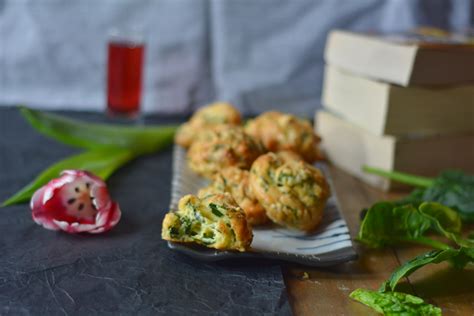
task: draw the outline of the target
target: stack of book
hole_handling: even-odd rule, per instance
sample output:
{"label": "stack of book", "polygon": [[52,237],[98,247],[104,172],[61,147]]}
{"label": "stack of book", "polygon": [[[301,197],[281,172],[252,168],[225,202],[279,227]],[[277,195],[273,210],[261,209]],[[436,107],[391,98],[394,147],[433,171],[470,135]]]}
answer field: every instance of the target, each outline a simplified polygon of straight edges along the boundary
{"label": "stack of book", "polygon": [[464,38],[422,36],[418,34],[393,35],[389,36],[361,34],[334,30],[329,35],[325,51],[326,64],[322,98],[323,109],[316,114],[315,124],[316,130],[323,138],[322,146],[330,161],[342,169],[383,190],[397,188],[400,184],[364,173],[361,168],[365,165],[435,177],[442,169],[462,169],[468,172],[474,172],[474,45]]}

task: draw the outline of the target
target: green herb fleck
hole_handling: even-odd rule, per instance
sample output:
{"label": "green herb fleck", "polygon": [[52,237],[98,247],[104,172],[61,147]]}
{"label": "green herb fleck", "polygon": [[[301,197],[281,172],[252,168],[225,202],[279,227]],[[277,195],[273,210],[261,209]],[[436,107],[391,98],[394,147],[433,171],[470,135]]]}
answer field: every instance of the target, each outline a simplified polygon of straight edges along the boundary
{"label": "green herb fleck", "polygon": [[180,237],[178,236],[180,235],[179,228],[175,227],[170,227],[169,230],[170,236],[174,238]]}
{"label": "green herb fleck", "polygon": [[204,238],[209,239],[213,239],[215,235],[213,231],[206,231],[203,235]]}
{"label": "green herb fleck", "polygon": [[219,217],[222,217],[223,215],[224,214],[220,212],[217,205],[213,203],[210,203],[209,205],[213,214]]}

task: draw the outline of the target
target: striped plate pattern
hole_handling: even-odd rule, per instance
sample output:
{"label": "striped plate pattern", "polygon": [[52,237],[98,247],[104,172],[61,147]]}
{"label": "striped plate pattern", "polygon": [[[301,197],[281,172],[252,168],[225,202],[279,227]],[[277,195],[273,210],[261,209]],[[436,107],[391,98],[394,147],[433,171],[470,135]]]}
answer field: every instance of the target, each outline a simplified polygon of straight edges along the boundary
{"label": "striped plate pattern", "polygon": [[[328,201],[325,211],[323,220],[318,229],[310,234],[274,226],[253,229],[254,235],[251,251],[243,253],[228,251],[220,251],[195,245],[168,242],[169,247],[198,259],[209,261],[214,261],[226,259],[247,257],[254,258],[265,258],[290,261],[313,266],[328,266],[355,259],[357,255],[353,248],[348,228],[344,219],[341,215],[335,194],[332,189],[332,196]],[[197,175],[187,167],[185,149],[175,144],[173,152],[173,168],[172,189],[170,209],[176,210],[179,199],[186,194],[195,194],[201,188],[208,184],[208,180]],[[330,176],[324,163],[316,166],[322,170],[332,187]]]}

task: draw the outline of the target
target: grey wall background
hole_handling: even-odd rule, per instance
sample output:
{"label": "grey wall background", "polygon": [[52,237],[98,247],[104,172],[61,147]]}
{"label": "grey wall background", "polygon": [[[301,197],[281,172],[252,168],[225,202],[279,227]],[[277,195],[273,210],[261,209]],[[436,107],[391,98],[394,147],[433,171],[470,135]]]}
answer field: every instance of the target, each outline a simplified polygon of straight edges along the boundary
{"label": "grey wall background", "polygon": [[425,25],[460,31],[471,28],[474,20],[474,0],[226,0],[83,0],[79,1],[57,0],[0,0],[0,105],[11,105],[20,103],[35,107],[95,110],[102,111],[105,105],[105,74],[107,31],[116,26],[142,26],[146,32],[147,43],[143,108],[148,112],[189,112],[198,106],[215,99],[227,100],[235,103],[248,114],[275,108],[310,116],[319,105],[323,65],[322,54],[328,30],[335,28],[362,30],[398,31]]}

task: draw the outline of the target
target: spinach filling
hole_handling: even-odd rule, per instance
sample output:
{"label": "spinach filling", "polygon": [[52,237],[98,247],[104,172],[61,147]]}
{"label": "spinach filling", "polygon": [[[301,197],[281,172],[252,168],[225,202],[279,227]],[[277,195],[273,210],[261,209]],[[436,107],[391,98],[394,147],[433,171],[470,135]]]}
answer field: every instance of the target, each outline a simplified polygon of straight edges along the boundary
{"label": "spinach filling", "polygon": [[213,203],[209,203],[209,207],[211,208],[212,214],[217,215],[215,216],[220,217],[224,216],[224,213],[227,213],[227,208],[222,205],[218,205]]}
{"label": "spinach filling", "polygon": [[298,210],[294,208],[289,206],[290,205],[282,205],[293,213],[295,219],[298,219],[299,215],[298,214]]}
{"label": "spinach filling", "polygon": [[179,229],[180,228],[176,227],[173,226],[169,228],[169,233],[172,238],[178,238],[180,235]]}
{"label": "spinach filling", "polygon": [[278,186],[283,186],[284,184],[289,182],[294,179],[294,177],[293,175],[288,173],[283,172],[279,174],[277,180]]}
{"label": "spinach filling", "polygon": [[[213,203],[210,203],[209,206],[210,207],[213,214],[219,217],[221,217],[225,215],[219,210],[219,206]],[[221,208],[223,208],[222,205]]]}

